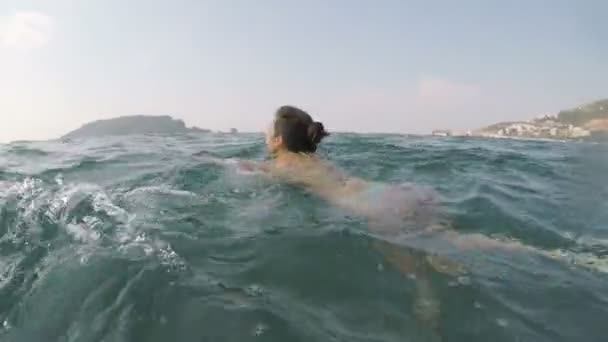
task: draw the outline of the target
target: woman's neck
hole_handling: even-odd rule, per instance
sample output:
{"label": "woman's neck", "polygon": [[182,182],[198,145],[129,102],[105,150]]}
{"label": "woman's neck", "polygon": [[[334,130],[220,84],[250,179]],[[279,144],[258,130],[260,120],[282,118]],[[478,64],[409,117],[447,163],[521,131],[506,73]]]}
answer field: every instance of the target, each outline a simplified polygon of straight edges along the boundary
{"label": "woman's neck", "polygon": [[314,154],[296,153],[286,150],[281,150],[274,153],[274,157],[276,164],[282,166],[286,166],[313,160],[317,159]]}

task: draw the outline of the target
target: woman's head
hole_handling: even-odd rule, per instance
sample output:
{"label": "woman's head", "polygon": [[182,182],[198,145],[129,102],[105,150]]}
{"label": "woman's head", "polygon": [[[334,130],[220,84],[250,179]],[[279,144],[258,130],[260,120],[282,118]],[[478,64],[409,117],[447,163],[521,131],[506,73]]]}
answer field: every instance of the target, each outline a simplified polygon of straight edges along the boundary
{"label": "woman's head", "polygon": [[329,135],[325,130],[323,124],[319,122],[315,122],[309,114],[298,108],[291,106],[282,106],[276,111],[275,118],[272,125],[267,134],[267,143],[271,153],[275,153],[281,150],[285,150],[296,153],[313,153],[317,151],[317,146],[323,138]]}

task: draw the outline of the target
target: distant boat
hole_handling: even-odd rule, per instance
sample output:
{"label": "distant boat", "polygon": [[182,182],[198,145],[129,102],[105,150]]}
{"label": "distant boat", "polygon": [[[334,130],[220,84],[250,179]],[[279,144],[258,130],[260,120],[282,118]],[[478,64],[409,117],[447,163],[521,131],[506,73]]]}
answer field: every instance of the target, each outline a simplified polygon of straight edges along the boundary
{"label": "distant boat", "polygon": [[231,134],[235,134],[239,133],[237,129],[235,128],[231,128],[230,131]]}
{"label": "distant boat", "polygon": [[452,135],[452,132],[448,130],[436,130],[432,131],[432,133],[433,136],[438,136],[447,137]]}

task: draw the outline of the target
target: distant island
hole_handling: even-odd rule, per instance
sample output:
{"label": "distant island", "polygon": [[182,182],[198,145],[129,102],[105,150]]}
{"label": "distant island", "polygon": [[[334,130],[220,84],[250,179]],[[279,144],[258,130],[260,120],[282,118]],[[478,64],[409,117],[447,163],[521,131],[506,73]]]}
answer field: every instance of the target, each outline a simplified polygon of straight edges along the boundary
{"label": "distant island", "polygon": [[188,128],[183,120],[174,119],[169,116],[155,116],[135,115],[133,116],[125,116],[88,123],[77,129],[63,136],[62,139],[84,138],[117,135],[152,134],[172,134],[195,133],[207,133],[211,131],[196,127]]}
{"label": "distant island", "polygon": [[608,141],[608,99],[604,99],[580,106],[572,109],[564,110],[554,114],[546,114],[527,121],[501,122],[476,130],[467,132],[464,134],[458,133],[454,133],[448,130],[439,130],[433,131],[432,135],[443,136],[476,136],[496,138],[522,138],[545,139],[568,140],[597,140]]}

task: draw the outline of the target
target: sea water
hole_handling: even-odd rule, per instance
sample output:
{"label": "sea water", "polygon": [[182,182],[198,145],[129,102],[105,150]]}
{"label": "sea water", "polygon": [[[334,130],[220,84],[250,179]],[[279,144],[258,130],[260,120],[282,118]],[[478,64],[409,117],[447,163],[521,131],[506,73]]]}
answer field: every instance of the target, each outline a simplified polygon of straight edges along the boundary
{"label": "sea water", "polygon": [[[170,136],[132,136],[68,141],[22,142],[0,145],[0,341],[469,341],[606,341],[608,314],[608,146],[596,144],[379,135],[336,134],[326,140],[319,153],[353,175],[377,182],[420,184],[434,189],[441,199],[439,210],[456,236],[475,236],[498,244],[460,248],[432,236],[423,240],[397,239],[372,234],[365,219],[340,210],[297,187],[276,183],[258,174],[239,170],[234,160],[263,160],[266,156],[261,134],[225,134]],[[379,246],[424,267],[424,273],[411,272],[391,261]]]}

